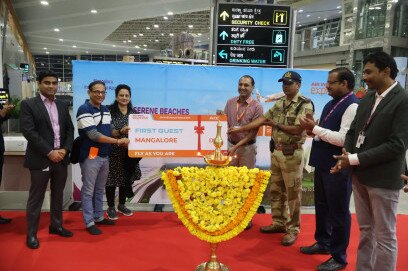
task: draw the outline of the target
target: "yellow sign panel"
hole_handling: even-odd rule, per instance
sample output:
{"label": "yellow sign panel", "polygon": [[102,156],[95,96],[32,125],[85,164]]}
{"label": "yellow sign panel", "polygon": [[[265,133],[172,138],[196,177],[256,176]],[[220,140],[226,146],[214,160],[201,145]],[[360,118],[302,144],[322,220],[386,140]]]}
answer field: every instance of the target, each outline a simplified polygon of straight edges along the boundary
{"label": "yellow sign panel", "polygon": [[287,11],[281,10],[275,10],[273,14],[273,24],[278,25],[285,25],[287,24],[288,16]]}

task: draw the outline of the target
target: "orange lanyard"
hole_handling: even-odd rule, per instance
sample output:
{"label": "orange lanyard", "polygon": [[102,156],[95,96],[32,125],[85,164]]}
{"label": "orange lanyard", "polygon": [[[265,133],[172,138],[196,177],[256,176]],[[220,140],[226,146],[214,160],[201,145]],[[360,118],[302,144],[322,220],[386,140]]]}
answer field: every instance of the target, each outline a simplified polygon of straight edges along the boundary
{"label": "orange lanyard", "polygon": [[236,107],[236,116],[237,122],[240,122],[244,115],[247,109],[252,102],[252,101],[248,104],[247,104],[245,108],[241,114],[238,114],[239,106],[239,104],[237,100]]}

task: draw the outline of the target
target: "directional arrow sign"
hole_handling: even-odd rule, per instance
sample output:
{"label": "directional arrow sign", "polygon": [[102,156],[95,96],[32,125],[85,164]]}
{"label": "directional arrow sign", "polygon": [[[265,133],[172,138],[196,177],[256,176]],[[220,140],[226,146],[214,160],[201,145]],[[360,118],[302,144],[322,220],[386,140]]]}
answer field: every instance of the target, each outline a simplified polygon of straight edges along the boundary
{"label": "directional arrow sign", "polygon": [[222,17],[225,22],[226,18],[228,18],[229,16],[229,14],[225,11],[223,11],[220,15],[220,17]]}
{"label": "directional arrow sign", "polygon": [[219,55],[222,59],[227,59],[228,58],[228,54],[223,51],[225,50],[222,50],[218,53]]}
{"label": "directional arrow sign", "polygon": [[226,36],[227,38],[228,36],[227,32],[223,31],[224,32],[221,32],[219,36],[223,39],[221,40],[225,40]]}

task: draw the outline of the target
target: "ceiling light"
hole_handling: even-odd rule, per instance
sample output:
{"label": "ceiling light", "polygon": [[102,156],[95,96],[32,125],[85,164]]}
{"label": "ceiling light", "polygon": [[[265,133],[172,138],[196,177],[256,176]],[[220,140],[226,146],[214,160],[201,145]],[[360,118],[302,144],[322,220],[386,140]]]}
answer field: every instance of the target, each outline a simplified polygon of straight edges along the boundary
{"label": "ceiling light", "polygon": [[143,34],[141,33],[139,33],[139,36],[143,36]]}
{"label": "ceiling light", "polygon": [[297,26],[301,27],[303,25],[300,24]]}
{"label": "ceiling light", "polygon": [[305,10],[301,9],[297,12],[302,13],[303,13],[303,11]]}
{"label": "ceiling light", "polygon": [[201,36],[203,34],[201,33],[197,33],[198,36]]}
{"label": "ceiling light", "polygon": [[201,43],[201,40],[198,40],[199,43]]}
{"label": "ceiling light", "polygon": [[146,27],[146,30],[150,30],[150,27]]}
{"label": "ceiling light", "polygon": [[93,10],[92,8],[91,13],[95,14],[99,12],[98,11],[94,9]]}
{"label": "ceiling light", "polygon": [[174,34],[173,33],[169,33],[169,36],[174,36]]}
{"label": "ceiling light", "polygon": [[136,45],[135,44],[135,48],[140,48],[140,46]]}
{"label": "ceiling light", "polygon": [[48,6],[49,4],[49,2],[47,1],[40,1],[41,5]]}
{"label": "ceiling light", "polygon": [[156,38],[155,42],[159,42],[158,38],[157,40]]}
{"label": "ceiling light", "polygon": [[340,9],[341,7],[342,6],[337,6],[337,9]]}
{"label": "ceiling light", "polygon": [[47,51],[44,53],[49,54],[49,52]]}
{"label": "ceiling light", "polygon": [[145,48],[142,50],[146,51],[148,49]]}
{"label": "ceiling light", "polygon": [[129,38],[129,40],[126,41],[130,43],[132,42]]}
{"label": "ceiling light", "polygon": [[55,33],[56,32],[60,32],[60,29],[56,28],[54,28]]}
{"label": "ceiling light", "polygon": [[161,33],[161,36],[164,36],[164,33]]}
{"label": "ceiling light", "polygon": [[134,34],[133,33],[133,37],[136,38],[138,36]]}
{"label": "ceiling light", "polygon": [[77,46],[75,45],[71,46],[74,48],[77,48]]}
{"label": "ceiling light", "polygon": [[192,29],[193,27],[193,25],[188,25],[188,28]]}
{"label": "ceiling light", "polygon": [[47,48],[45,47],[42,49],[47,50]]}
{"label": "ceiling light", "polygon": [[147,47],[147,45],[145,44],[142,45],[145,47]]}
{"label": "ceiling light", "polygon": [[155,27],[153,28],[159,28],[159,25],[157,24],[152,25]]}
{"label": "ceiling light", "polygon": [[313,27],[312,30],[317,30],[317,27]]}
{"label": "ceiling light", "polygon": [[116,47],[116,45],[112,45],[112,47]]}
{"label": "ceiling light", "polygon": [[306,17],[310,17],[312,15],[308,14],[307,13]]}
{"label": "ceiling light", "polygon": [[64,40],[60,38],[59,41],[61,42],[65,41]]}
{"label": "ceiling light", "polygon": [[139,51],[136,53],[140,54],[142,52]]}
{"label": "ceiling light", "polygon": [[163,16],[164,21],[165,20],[168,20],[168,17],[167,16]]}
{"label": "ceiling light", "polygon": [[170,11],[166,14],[171,15],[175,14],[174,13]]}
{"label": "ceiling light", "polygon": [[322,18],[320,17],[319,15],[318,19]]}
{"label": "ceiling light", "polygon": [[88,54],[89,52],[90,51],[86,51],[84,52]]}
{"label": "ceiling light", "polygon": [[342,14],[340,13],[342,13],[341,9],[338,13]]}
{"label": "ceiling light", "polygon": [[126,53],[129,53],[129,50],[126,50]]}
{"label": "ceiling light", "polygon": [[326,18],[322,19],[325,21],[328,19]]}
{"label": "ceiling light", "polygon": [[127,43],[127,41],[125,40],[123,40],[123,43]]}

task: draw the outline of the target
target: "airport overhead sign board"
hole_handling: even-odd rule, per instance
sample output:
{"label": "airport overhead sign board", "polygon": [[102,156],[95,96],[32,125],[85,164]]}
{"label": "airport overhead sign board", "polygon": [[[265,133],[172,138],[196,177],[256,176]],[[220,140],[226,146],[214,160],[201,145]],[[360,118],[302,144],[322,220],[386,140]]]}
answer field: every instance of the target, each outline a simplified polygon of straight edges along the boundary
{"label": "airport overhead sign board", "polygon": [[227,3],[218,3],[216,31],[217,35],[216,40],[216,62],[220,65],[257,66],[284,68],[288,67],[288,63],[290,43],[291,9],[289,6],[266,5],[258,5]]}

